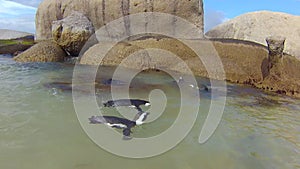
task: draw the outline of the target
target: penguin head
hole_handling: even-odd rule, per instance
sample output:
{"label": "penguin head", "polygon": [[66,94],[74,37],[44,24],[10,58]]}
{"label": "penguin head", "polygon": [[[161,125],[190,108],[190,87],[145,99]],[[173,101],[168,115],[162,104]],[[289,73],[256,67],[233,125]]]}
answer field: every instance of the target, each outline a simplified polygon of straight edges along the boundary
{"label": "penguin head", "polygon": [[133,138],[129,135],[132,133],[130,129],[131,128],[125,128],[123,131],[123,140],[129,140]]}
{"label": "penguin head", "polygon": [[97,116],[93,116],[89,118],[88,118],[91,124],[100,124],[105,122],[105,119],[103,117]]}
{"label": "penguin head", "polygon": [[177,83],[183,83],[184,81],[183,77],[181,75],[177,81]]}
{"label": "penguin head", "polygon": [[105,102],[103,103],[104,107],[109,107],[110,106],[108,102]]}

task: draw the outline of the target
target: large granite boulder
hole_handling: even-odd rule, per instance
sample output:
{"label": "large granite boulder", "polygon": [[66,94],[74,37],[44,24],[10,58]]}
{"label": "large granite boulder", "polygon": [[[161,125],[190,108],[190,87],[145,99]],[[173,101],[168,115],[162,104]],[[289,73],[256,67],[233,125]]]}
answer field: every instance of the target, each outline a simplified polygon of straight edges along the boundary
{"label": "large granite boulder", "polygon": [[13,54],[17,52],[23,51],[27,49],[33,45],[34,41],[34,35],[29,33],[11,30],[4,29],[0,29],[0,54]]}
{"label": "large granite boulder", "polygon": [[66,56],[65,52],[64,52],[56,42],[52,41],[41,41],[24,52],[14,57],[14,60],[18,62],[57,62],[64,61],[64,59]]}
{"label": "large granite boulder", "polygon": [[[225,78],[219,78],[218,73],[209,75],[207,71],[207,67],[215,68],[220,65],[214,65],[214,62],[210,65],[205,65],[191,49],[176,39],[166,38],[151,38],[147,39],[140,39],[120,42],[116,45],[107,53],[103,53],[104,51],[100,48],[109,48],[112,42],[101,42],[93,46],[86,51],[80,59],[80,64],[120,66],[130,68],[142,70],[151,69],[164,69],[171,70],[183,73],[189,73],[182,65],[182,61],[187,64],[188,68],[196,75],[204,77],[209,77],[214,79],[225,80],[236,83],[251,85],[269,91],[300,97],[300,65],[300,61],[289,55],[280,53],[282,41],[273,38],[269,40],[270,46],[274,51],[281,64],[277,64],[272,70],[270,75],[269,65],[270,61],[268,48],[260,44],[247,41],[223,39],[208,41],[210,40],[189,40],[190,44],[196,43],[200,50],[207,56],[218,55],[222,62],[226,76]],[[153,49],[153,48],[171,52],[182,60],[177,60],[172,58],[166,53],[158,54],[157,57],[149,57],[149,52],[143,49]],[[278,81],[273,75],[278,73],[278,69],[273,69],[278,66],[282,71]],[[216,52],[211,53],[211,47],[215,48]],[[105,56],[103,59],[99,56]]]}
{"label": "large granite boulder", "polygon": [[[44,0],[40,5],[37,12],[36,17],[36,36],[37,40],[49,39],[52,38],[52,33],[51,26],[53,21],[60,20],[70,15],[73,11],[77,11],[83,14],[91,21],[94,26],[96,30],[110,22],[117,19],[127,15],[142,12],[159,12],[171,14],[181,17],[196,25],[203,31],[203,4],[202,0],[173,0],[169,1],[163,0],[98,0]],[[125,21],[129,22],[124,25],[130,25],[129,21]]]}
{"label": "large granite boulder", "polygon": [[265,39],[270,36],[281,36],[286,37],[284,53],[285,52],[294,56],[300,59],[300,16],[296,16],[284,13],[277,12],[263,11],[258,11],[244,14],[221,24],[206,33],[206,36],[212,38],[229,38],[234,39],[247,40],[259,43],[267,46]]}
{"label": "large granite boulder", "polygon": [[[107,48],[111,45],[111,42],[102,42],[89,48],[80,59],[80,64],[95,65],[100,65],[121,66],[129,68],[142,70],[149,69],[166,69],[184,73],[188,73],[185,67],[182,66],[182,61],[184,61],[192,71],[196,75],[208,77],[208,73],[205,66],[196,54],[187,46],[178,40],[170,38],[154,38],[142,39],[121,42],[116,45],[107,53],[103,53],[102,48]],[[242,83],[257,82],[261,81],[263,79],[262,74],[262,64],[263,60],[268,58],[268,51],[264,46],[253,43],[241,41],[219,41],[197,40],[189,40],[189,43],[199,46],[199,50],[203,51],[208,56],[200,56],[205,57],[213,55],[218,55],[222,61],[226,75],[226,79],[219,79],[220,80],[228,80],[232,82]],[[177,60],[173,58],[166,53],[157,54],[158,57],[150,58],[148,52],[142,49],[161,49],[164,51],[168,51],[180,58],[182,60]],[[211,47],[215,47],[216,52],[211,51]],[[205,65],[210,67],[214,67],[219,65]],[[217,75],[211,78],[218,79]],[[105,56],[103,59],[99,56]]]}
{"label": "large granite boulder", "polygon": [[95,31],[93,26],[89,19],[81,13],[74,11],[69,16],[61,20],[57,21],[53,21],[52,26],[52,36],[55,41],[69,54],[73,56],[78,56],[82,48],[91,35],[93,35]]}

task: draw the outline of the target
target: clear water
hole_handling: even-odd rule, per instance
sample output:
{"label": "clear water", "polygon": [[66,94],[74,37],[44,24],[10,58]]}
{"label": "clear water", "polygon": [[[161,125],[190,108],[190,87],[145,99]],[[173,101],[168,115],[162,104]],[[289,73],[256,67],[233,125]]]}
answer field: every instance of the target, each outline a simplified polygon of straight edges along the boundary
{"label": "clear water", "polygon": [[[70,82],[73,69],[72,65],[60,64],[44,64],[40,63],[22,64],[16,63],[8,56],[0,55],[0,169],[73,169],[128,168],[132,169],[149,168],[197,169],[201,168],[208,169],[254,169],[287,169],[300,168],[299,154],[300,150],[300,101],[289,97],[267,94],[255,89],[230,84],[228,88],[229,92],[225,110],[221,123],[214,135],[204,144],[198,144],[199,132],[206,117],[209,105],[210,97],[204,94],[201,101],[202,102],[196,124],[190,133],[178,146],[163,154],[155,157],[143,159],[132,159],[116,156],[100,148],[87,137],[77,120],[72,101],[72,95],[67,85],[60,82]],[[143,126],[134,129],[134,137],[143,137],[156,134],[168,128],[177,116],[178,100],[177,87],[167,85],[172,79],[162,73],[153,73],[141,73],[136,79],[136,88],[130,92],[133,97],[146,98],[150,90],[158,87],[165,91],[169,99],[166,110],[160,118]],[[115,109],[102,108],[108,114],[117,114]],[[102,90],[104,99],[109,96],[109,91]],[[140,87],[138,83],[148,84],[148,87]],[[205,78],[197,80],[206,82]],[[111,71],[108,67],[106,73]]]}

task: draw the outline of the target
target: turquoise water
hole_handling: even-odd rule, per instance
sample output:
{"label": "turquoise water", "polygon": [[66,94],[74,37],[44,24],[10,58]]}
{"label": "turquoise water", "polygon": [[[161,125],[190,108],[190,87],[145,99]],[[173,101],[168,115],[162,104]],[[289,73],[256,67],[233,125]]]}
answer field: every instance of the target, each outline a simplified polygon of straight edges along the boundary
{"label": "turquoise water", "polygon": [[[211,98],[208,93],[201,93],[201,104],[199,113],[196,123],[191,131],[182,142],[171,150],[158,156],[142,159],[132,159],[116,156],[98,147],[84,132],[79,123],[74,109],[70,84],[73,70],[73,66],[65,64],[50,64],[36,63],[24,64],[16,63],[8,56],[0,55],[0,169],[67,169],[132,168],[149,168],[197,169],[201,168],[208,169],[219,169],[223,168],[234,169],[283,169],[300,168],[299,156],[300,150],[300,100],[278,95],[264,93],[255,89],[229,84],[225,110],[220,124],[213,136],[204,144],[198,144],[198,137],[207,113]],[[151,90],[159,88],[164,91],[168,99],[168,104],[163,114],[157,119],[133,130],[133,137],[146,137],[156,135],[170,127],[178,115],[179,95],[177,86],[172,84],[172,78],[160,72],[146,72],[138,75],[132,83],[130,96],[140,98],[147,98]],[[110,91],[104,86],[100,86],[96,91],[99,98],[99,103],[109,98]],[[119,115],[115,109],[101,108],[104,114]],[[112,68],[103,68],[102,74],[108,76],[112,72]],[[206,79],[197,79],[204,83],[209,83]],[[82,90],[82,98],[86,97]],[[131,110],[124,107],[125,111]]]}

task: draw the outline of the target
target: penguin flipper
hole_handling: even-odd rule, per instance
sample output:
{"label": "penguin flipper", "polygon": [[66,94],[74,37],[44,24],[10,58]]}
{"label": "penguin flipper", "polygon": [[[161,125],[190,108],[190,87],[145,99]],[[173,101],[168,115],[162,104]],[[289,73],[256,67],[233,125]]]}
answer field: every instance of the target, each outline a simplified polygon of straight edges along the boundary
{"label": "penguin flipper", "polygon": [[[141,109],[139,110],[138,111],[138,112],[135,116],[132,121],[135,121],[140,117],[143,112]],[[141,111],[140,112],[140,110],[141,110]]]}
{"label": "penguin flipper", "polygon": [[139,112],[143,112],[143,110],[139,107],[141,106],[137,106],[135,107],[138,111]]}

